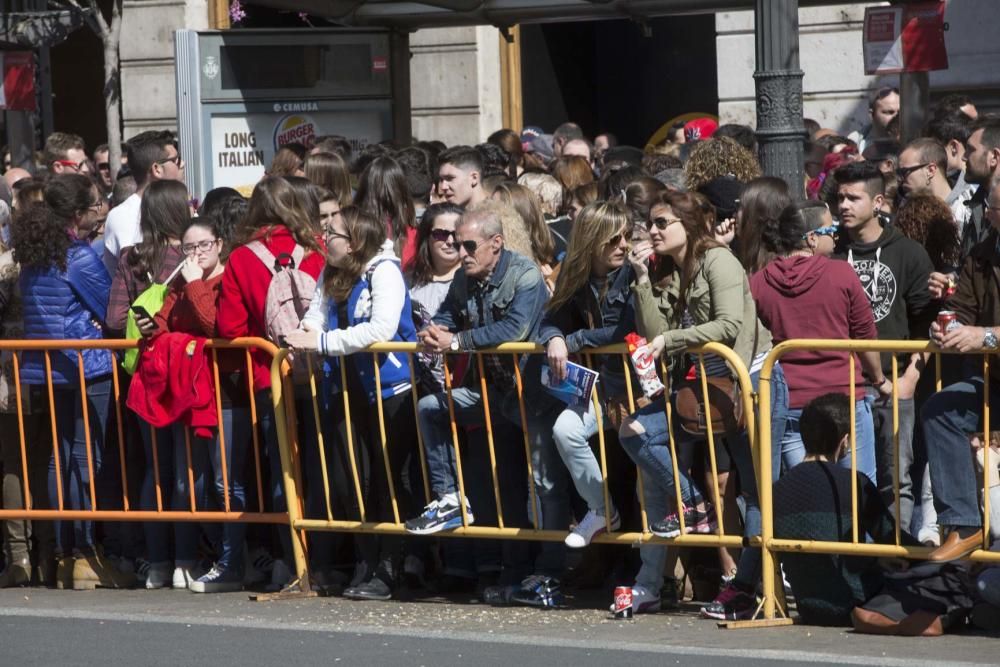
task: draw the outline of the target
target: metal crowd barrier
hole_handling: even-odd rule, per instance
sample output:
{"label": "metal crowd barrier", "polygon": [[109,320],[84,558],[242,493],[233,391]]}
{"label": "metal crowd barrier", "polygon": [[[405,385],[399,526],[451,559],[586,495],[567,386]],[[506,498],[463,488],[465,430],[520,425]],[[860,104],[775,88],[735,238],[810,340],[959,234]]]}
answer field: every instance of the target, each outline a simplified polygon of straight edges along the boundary
{"label": "metal crowd barrier", "polygon": [[[83,350],[104,350],[111,354],[137,348],[138,340],[0,340],[0,350],[13,351],[14,388],[16,398],[23,480],[23,509],[0,509],[0,520],[44,520],[234,522],[286,525],[289,521],[287,512],[266,512],[269,501],[265,496],[261,462],[262,450],[258,428],[258,414],[252,385],[253,379],[250,352],[254,348],[275,357],[279,349],[268,341],[258,338],[241,338],[230,341],[210,339],[205,347],[211,350],[211,364],[215,382],[215,405],[219,420],[218,441],[225,492],[220,511],[197,508],[192,464],[190,427],[185,429],[185,443],[190,501],[186,508],[169,508],[165,506],[156,441],[156,429],[151,427],[152,447],[156,494],[156,510],[136,510],[131,502],[126,449],[129,445],[142,447],[142,441],[129,443],[126,438],[122,371],[117,362],[112,362],[112,409],[105,435],[111,431],[111,419],[117,434],[117,449],[121,486],[121,498],[112,502],[119,508],[108,508],[107,498],[101,508],[93,464],[95,443],[91,442],[91,421],[86,394]],[[250,505],[250,482],[255,481],[257,507],[261,511],[233,511],[230,507],[231,488],[223,442],[222,400],[220,396],[218,354],[220,350],[243,350],[246,361],[245,377],[248,387],[255,480],[247,480],[247,501]],[[63,476],[68,474],[68,462],[59,462],[59,428],[54,407],[56,390],[52,377],[52,352],[75,351],[89,474],[86,486],[91,509],[68,509],[63,495]],[[39,444],[26,442],[25,431],[24,396],[27,390],[20,379],[21,353],[28,351],[43,353],[47,377],[44,390],[48,405],[48,425],[51,429],[57,497],[47,499],[54,509],[37,507],[32,495],[28,468],[29,448]],[[277,368],[278,378],[287,373],[287,369]]]}
{"label": "metal crowd barrier", "polygon": [[[532,465],[523,381],[518,363],[523,355],[544,353],[544,347],[529,343],[510,343],[474,353],[479,379],[477,389],[481,393],[492,484],[498,519],[497,525],[469,525],[463,502],[461,527],[436,533],[434,537],[494,538],[540,541],[562,541],[570,530],[543,530],[540,526]],[[310,407],[318,436],[313,443],[301,443],[298,430],[285,427],[295,422],[291,401],[286,399],[296,391],[291,379],[286,376],[282,384],[280,374],[290,351],[283,349],[276,353],[272,366],[272,392],[292,531],[332,531],[392,535],[407,535],[403,522],[410,517],[400,516],[387,445],[382,399],[382,384],[376,355],[376,389],[380,439],[372,449],[380,451],[388,481],[393,520],[378,522],[366,518],[351,428],[350,401],[367,399],[343,391],[332,399],[343,403],[348,436],[335,446],[347,447],[352,477],[360,518],[334,517],[324,440],[335,435],[323,431],[320,418],[316,372],[323,358],[310,354],[308,383]],[[532,528],[504,526],[497,470],[505,461],[498,461],[494,447],[493,423],[497,417],[491,413],[482,354],[512,355],[527,471]],[[714,445],[717,434],[713,433],[709,419],[707,439],[713,485],[708,495],[714,502],[719,524],[715,534],[684,534],[683,522],[679,538],[661,539],[648,531],[649,524],[662,517],[647,517],[642,491],[642,473],[637,474],[638,496],[643,528],[642,532],[607,532],[596,537],[593,542],[627,544],[657,544],[698,547],[723,547],[760,546],[760,539],[725,533]],[[731,348],[712,342],[693,351],[704,369],[704,354],[715,354],[727,361],[738,382],[755,468],[763,458],[757,455],[757,431],[751,382],[744,364]],[[317,459],[321,468],[325,518],[304,518],[302,487],[295,484],[304,446],[319,447]],[[624,344],[586,350],[579,357],[590,368],[596,355],[620,355],[631,413],[636,411],[637,388],[632,384],[627,348]],[[420,350],[415,343],[379,343],[358,354],[398,353],[408,355],[415,422],[418,397],[414,354]],[[445,375],[459,493],[464,497],[469,481],[463,476],[459,429],[455,422],[448,360],[453,355],[445,354]],[[675,444],[669,388],[662,396],[668,420],[677,508],[682,504]],[[429,501],[431,495],[424,444],[418,426],[417,441],[424,498]],[[609,499],[605,432],[598,428],[598,460],[603,476],[605,502]],[[308,564],[296,539],[296,566],[300,581],[308,581]],[[592,398],[599,425],[603,423],[602,406],[595,387]],[[340,364],[341,387],[348,387],[346,364]],[[702,381],[703,402],[708,402],[708,386]]]}
{"label": "metal crowd barrier", "polygon": [[[851,410],[850,450],[852,477],[852,499],[853,532],[851,542],[839,542],[787,539],[775,536],[772,494],[772,474],[770,465],[758,466],[762,518],[764,619],[774,619],[777,613],[787,618],[787,612],[778,606],[781,597],[775,595],[782,585],[776,569],[776,552],[817,553],[858,556],[923,559],[932,551],[932,547],[901,544],[900,491],[899,396],[897,384],[900,374],[897,357],[893,354],[891,367],[894,458],[895,537],[893,544],[866,543],[864,534],[859,536],[858,479],[855,412]],[[771,402],[771,379],[775,363],[788,353],[796,351],[831,351],[925,354],[934,356],[935,391],[941,391],[941,354],[963,354],[942,350],[929,341],[866,341],[801,339],[786,341],[774,347],[767,356],[759,376],[759,460],[770,461],[772,448],[770,408]],[[983,546],[968,556],[968,560],[1000,562],[1000,553],[988,551],[990,538],[989,470],[991,463],[989,441],[990,406],[989,377],[991,355],[978,352],[983,358],[982,370],[984,379],[983,414],[986,436],[983,467],[984,539]],[[849,368],[850,396],[854,396],[857,381],[853,354],[846,357]],[[920,428],[918,417],[913,428]],[[915,496],[921,491],[915,488]]]}

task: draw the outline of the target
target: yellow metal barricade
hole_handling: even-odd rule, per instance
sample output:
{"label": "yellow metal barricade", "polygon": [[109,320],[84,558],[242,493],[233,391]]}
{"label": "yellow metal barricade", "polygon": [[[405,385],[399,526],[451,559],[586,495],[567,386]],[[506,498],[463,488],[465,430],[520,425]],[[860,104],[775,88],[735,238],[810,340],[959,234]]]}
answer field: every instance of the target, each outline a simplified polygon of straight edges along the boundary
{"label": "yellow metal barricade", "polygon": [[[162,487],[155,427],[151,429],[156,509],[137,510],[130,501],[130,489],[139,488],[128,478],[125,401],[122,372],[116,362],[112,361],[112,383],[111,410],[106,431],[111,431],[112,419],[118,444],[108,443],[108,449],[117,448],[122,498],[99,501],[94,464],[96,443],[91,442],[91,420],[96,418],[89,413],[83,357],[83,350],[104,350],[109,354],[137,348],[138,340],[0,340],[0,350],[13,351],[14,380],[23,482],[23,509],[0,509],[0,519],[29,520],[234,522],[288,525],[288,512],[263,512],[266,502],[261,474],[258,422],[250,369],[250,351],[256,348],[274,357],[279,349],[268,341],[258,338],[242,338],[231,341],[209,340],[205,347],[211,350],[211,364],[215,382],[215,404],[219,422],[218,447],[224,448],[224,430],[219,382],[218,351],[243,351],[247,363],[244,379],[248,384],[256,476],[256,505],[262,511],[233,511],[230,507],[230,472],[226,470],[225,449],[219,449],[225,491],[221,510],[207,510],[197,506],[194,490],[190,428],[185,429],[184,447],[187,466],[175,474],[187,476],[190,496],[187,508],[167,508],[164,498],[170,494]],[[52,354],[70,352],[75,356],[77,381],[74,387],[79,392],[89,473],[84,485],[91,509],[69,509],[63,491],[63,477],[68,471],[68,463],[60,460],[60,428],[54,408],[57,389],[52,377]],[[27,442],[25,435],[25,394],[28,390],[20,380],[21,355],[26,352],[42,354],[47,378],[42,391],[47,399],[49,413],[47,421],[53,446],[53,468],[56,479],[56,497],[48,499],[49,508],[37,506],[30,483],[29,464],[30,448],[39,446],[38,442]],[[248,482],[246,492],[249,505],[251,486]],[[288,370],[278,369],[278,377]]]}
{"label": "yellow metal barricade", "polygon": [[[781,538],[774,535],[774,521],[771,465],[758,465],[762,519],[764,614],[765,619],[774,619],[776,614],[786,615],[785,610],[777,607],[775,594],[782,584],[776,576],[776,552],[837,554],[842,555],[925,559],[932,547],[904,545],[901,540],[900,511],[900,490],[899,399],[897,383],[900,374],[897,359],[893,356],[891,379],[893,384],[892,405],[894,444],[895,539],[893,544],[866,543],[864,534],[859,535],[859,518],[855,412],[851,410],[851,426],[849,436],[852,478],[852,503],[853,529],[851,542],[828,542]],[[770,461],[773,447],[781,444],[771,442],[771,382],[774,366],[783,356],[795,351],[839,351],[855,353],[847,356],[850,382],[850,396],[854,396],[859,380],[855,374],[854,354],[868,351],[884,353],[926,354],[935,356],[936,390],[941,390],[941,354],[959,354],[941,349],[927,341],[860,341],[812,339],[787,340],[772,349],[765,361],[759,377],[759,452],[761,461]],[[987,441],[983,474],[984,504],[984,545],[969,556],[969,560],[1000,562],[1000,553],[987,551],[989,544],[989,481],[990,453]],[[989,424],[989,377],[990,355],[979,353],[983,358],[984,396],[983,415],[985,424]],[[928,363],[925,372],[932,368]]]}
{"label": "yellow metal barricade", "polygon": [[[311,410],[317,436],[314,442],[300,443],[298,433],[285,427],[291,420],[284,413],[296,411],[289,398],[295,389],[287,376],[283,384],[279,373],[290,351],[281,349],[272,362],[272,395],[276,416],[292,533],[300,531],[334,531],[394,535],[407,535],[403,522],[411,517],[401,515],[394,480],[399,479],[398,471],[391,470],[388,448],[398,443],[387,442],[378,357],[375,361],[375,389],[378,429],[371,447],[372,465],[385,466],[392,520],[378,521],[368,514],[356,463],[358,445],[352,434],[350,405],[355,401],[366,401],[368,397],[352,395],[347,390],[326,398],[343,406],[347,437],[332,443],[336,431],[324,430],[319,412],[319,385],[314,374],[322,367],[322,357],[311,355],[308,387],[311,399],[298,410]],[[462,502],[462,526],[434,534],[438,537],[495,538],[540,541],[563,541],[569,530],[542,530],[540,526],[533,475],[524,381],[518,363],[524,355],[544,353],[544,348],[530,343],[511,343],[475,353],[470,366],[479,372],[476,388],[481,397],[489,460],[489,475],[474,483],[491,484],[498,517],[497,525],[482,525],[479,519],[471,526]],[[483,359],[484,354],[509,355],[513,363],[515,386],[528,474],[528,501],[531,508],[531,528],[504,525],[498,470],[509,463],[497,458],[492,428],[502,416],[490,413],[489,390]],[[650,534],[647,526],[663,517],[646,517],[640,486],[640,507],[643,518],[642,532],[607,532],[596,537],[594,542],[636,545],[643,544],[712,547],[760,546],[760,538],[724,533],[721,506],[716,506],[720,524],[715,534],[685,534],[673,539],[663,539]],[[738,382],[755,466],[759,463],[754,400],[749,374],[738,356],[727,346],[712,343],[692,351],[702,367],[701,354],[717,355],[727,362]],[[328,472],[330,447],[345,447],[350,461],[348,486],[353,488],[360,517],[334,516]],[[322,478],[321,488],[309,489],[309,493],[323,493],[321,516],[306,518],[303,513],[303,488],[295,484],[296,451],[301,453],[306,446],[320,448],[313,460],[319,462]],[[455,422],[450,370],[457,355],[445,355],[445,385],[458,493],[464,498],[470,481],[463,472],[460,428]],[[409,359],[414,421],[417,408],[416,357],[417,343],[379,343],[356,355],[405,354]],[[624,366],[631,412],[636,412],[635,393],[628,371],[630,364],[624,344],[585,350],[581,360],[589,364],[596,355],[620,355]],[[431,496],[423,434],[417,426],[415,448],[423,478],[420,484],[410,479],[414,495],[419,487],[427,500]],[[603,474],[605,499],[609,500],[604,428],[597,428],[597,460]],[[599,425],[602,421],[602,403],[595,388],[592,399]],[[719,502],[714,453],[710,446],[712,476],[716,484],[715,492],[707,495]],[[340,387],[347,387],[347,365],[342,363],[339,370]],[[305,561],[297,559],[298,575],[307,578]],[[670,424],[671,401],[662,399]],[[674,458],[675,487],[679,490],[676,454]],[[708,443],[723,434],[712,434],[709,420]],[[707,400],[707,388],[703,382],[703,397]]]}

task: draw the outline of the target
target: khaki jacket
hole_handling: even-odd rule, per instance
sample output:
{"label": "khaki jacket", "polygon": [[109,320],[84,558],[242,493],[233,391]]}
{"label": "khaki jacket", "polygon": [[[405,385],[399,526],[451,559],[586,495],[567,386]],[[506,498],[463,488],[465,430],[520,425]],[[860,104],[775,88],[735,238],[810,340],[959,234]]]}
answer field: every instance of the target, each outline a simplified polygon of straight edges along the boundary
{"label": "khaki jacket", "polygon": [[664,354],[673,355],[682,352],[685,348],[711,342],[719,342],[732,348],[740,357],[748,370],[756,355],[771,349],[772,343],[769,331],[759,322],[745,270],[728,248],[711,248],[706,252],[689,285],[686,300],[688,312],[695,325],[681,329],[681,312],[677,312],[679,297],[679,273],[673,276],[666,288],[658,289],[647,283],[635,286],[637,328],[640,334],[650,340],[661,333],[665,341]]}

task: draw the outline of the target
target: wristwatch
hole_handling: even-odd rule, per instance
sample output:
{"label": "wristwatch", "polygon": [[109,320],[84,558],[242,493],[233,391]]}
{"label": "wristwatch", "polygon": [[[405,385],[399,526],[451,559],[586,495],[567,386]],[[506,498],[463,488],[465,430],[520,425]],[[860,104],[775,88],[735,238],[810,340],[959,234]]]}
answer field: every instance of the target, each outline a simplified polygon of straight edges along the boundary
{"label": "wristwatch", "polygon": [[449,347],[451,352],[456,352],[460,351],[460,343],[459,338],[456,333],[452,338]]}
{"label": "wristwatch", "polygon": [[1000,342],[997,335],[992,328],[986,328],[983,339],[983,349],[996,350],[1000,346]]}

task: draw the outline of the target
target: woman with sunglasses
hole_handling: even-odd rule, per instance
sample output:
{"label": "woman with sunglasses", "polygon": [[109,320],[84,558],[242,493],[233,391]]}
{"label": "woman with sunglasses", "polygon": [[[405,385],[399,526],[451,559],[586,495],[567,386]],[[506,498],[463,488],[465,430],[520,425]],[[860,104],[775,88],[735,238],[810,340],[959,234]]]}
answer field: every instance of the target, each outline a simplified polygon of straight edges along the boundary
{"label": "woman with sunglasses", "polygon": [[[771,346],[770,334],[758,321],[745,270],[729,250],[713,238],[715,210],[702,195],[664,192],[654,199],[649,212],[649,240],[637,243],[629,257],[637,276],[635,291],[638,332],[648,339],[655,356],[682,354],[687,347],[716,342],[732,347],[749,371],[755,387],[761,366]],[[643,472],[645,500],[653,534],[669,538],[681,535],[680,513],[683,517],[685,533],[713,533],[717,526],[716,510],[695,485],[688,473],[695,451],[693,438],[685,437],[677,425],[669,430],[663,405],[656,401],[626,419],[620,430],[621,443]],[[706,616],[731,620],[751,616],[756,605],[752,591],[760,574],[760,550],[744,548],[734,580],[701,613]],[[739,475],[746,505],[745,536],[760,534],[760,516],[750,444],[744,433],[724,440]],[[663,571],[664,552],[661,547],[645,547],[641,554],[643,565],[637,577],[637,584],[649,590],[658,590]],[[776,365],[772,378],[772,419],[777,440],[781,440],[787,394],[780,365]],[[683,507],[667,510],[676,495],[669,436],[672,431],[677,438],[679,480]],[[715,355],[704,355],[706,375],[732,377],[728,364]],[[647,262],[655,253],[658,262],[657,273],[668,276],[654,290]]]}
{"label": "woman with sunglasses", "polygon": [[[408,276],[409,290],[415,321],[420,329],[430,323],[447,294],[455,274],[461,264],[459,253],[453,245],[456,224],[463,211],[462,207],[446,202],[429,206],[422,217],[418,230],[414,261]],[[443,356],[421,352],[416,355],[420,388],[422,393],[436,393],[444,391]]]}
{"label": "woman with sunglasses", "polygon": [[[811,200],[786,207],[777,220],[763,229],[762,246],[776,258],[750,278],[750,284],[760,319],[771,332],[775,344],[791,339],[816,339],[874,340],[877,334],[870,304],[859,279],[849,264],[829,259],[838,229],[824,203]],[[789,387],[787,422],[783,439],[772,441],[772,475],[777,479],[782,467],[788,469],[800,463],[806,455],[798,426],[802,410],[812,399],[831,391],[850,392],[848,359],[849,353],[841,351],[799,351],[782,356],[781,362]],[[883,374],[878,352],[864,352],[854,358],[856,383],[855,396],[857,467],[874,479],[875,461],[875,438],[870,404],[866,403],[862,377],[868,377],[882,395],[891,395],[891,382]],[[850,458],[844,458],[839,464],[850,468]]]}
{"label": "woman with sunglasses", "polygon": [[[546,308],[538,340],[546,347],[548,368],[554,382],[561,382],[566,376],[568,355],[622,341],[635,325],[630,303],[630,287],[634,275],[626,261],[632,223],[627,209],[619,202],[595,202],[584,207],[576,217],[579,228],[588,231],[571,236],[555,291]],[[588,441],[604,426],[597,423],[594,403],[587,397],[582,404],[570,406],[542,394],[531,398],[532,411],[539,415],[529,429],[532,437],[535,482],[541,503],[544,529],[565,530],[571,515],[569,490],[566,483],[566,472],[589,510],[565,539],[565,546],[578,549],[587,546],[596,535],[620,528],[621,521],[617,510],[605,502],[603,474]],[[599,357],[601,411],[610,425],[620,420],[622,397],[627,392],[620,356]],[[565,550],[547,546],[542,551],[556,557],[542,566],[543,574],[559,577],[565,558]],[[528,369],[537,361],[540,368],[542,358],[536,355],[529,358]]]}
{"label": "woman with sunglasses", "polygon": [[[330,401],[320,416],[330,419],[332,428],[326,428],[329,488],[340,495],[339,502],[354,519],[360,519],[362,502],[366,521],[395,521],[390,490],[394,490],[399,518],[412,516],[419,508],[403,475],[415,451],[416,429],[412,405],[409,360],[405,353],[365,353],[366,347],[379,342],[416,342],[412,308],[398,258],[384,246],[387,228],[382,221],[352,205],[340,210],[326,229],[327,265],[300,330],[290,333],[285,340],[294,350],[316,352],[324,356],[324,396]],[[398,537],[356,536],[355,541],[360,557],[354,580],[344,593],[347,598],[388,600],[401,573],[402,543]],[[354,492],[348,443],[353,443],[355,461],[361,484],[360,499]],[[347,421],[341,391],[350,398],[351,421]],[[346,364],[347,387],[341,386],[341,364]],[[391,479],[383,462],[383,446],[387,449]]]}

